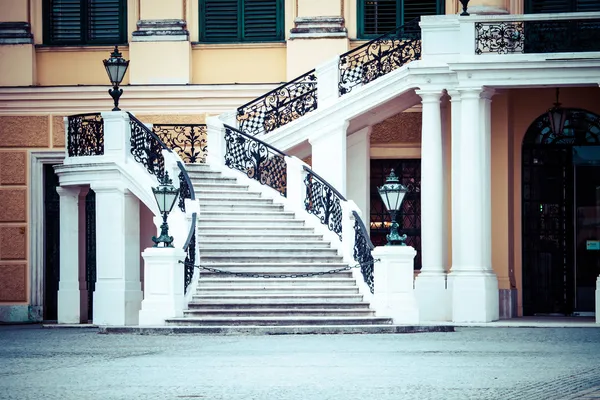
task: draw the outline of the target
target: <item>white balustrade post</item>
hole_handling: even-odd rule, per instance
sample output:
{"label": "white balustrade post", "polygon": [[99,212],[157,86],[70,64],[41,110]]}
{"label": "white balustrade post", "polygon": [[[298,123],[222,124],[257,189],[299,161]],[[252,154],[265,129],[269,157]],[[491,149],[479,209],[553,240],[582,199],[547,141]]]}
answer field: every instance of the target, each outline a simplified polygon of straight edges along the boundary
{"label": "white balustrade post", "polygon": [[211,165],[224,165],[225,145],[224,135],[225,131],[223,121],[216,116],[211,116],[206,119],[207,129],[207,163]]}
{"label": "white balustrade post", "polygon": [[446,288],[447,275],[445,266],[446,242],[447,232],[444,231],[444,221],[446,217],[446,211],[444,189],[444,159],[442,133],[440,100],[442,92],[438,89],[433,90],[419,90],[415,92],[422,97],[422,111],[421,178],[421,228],[422,268],[415,281],[415,288],[419,306],[420,317],[424,321],[445,321],[450,319],[450,309],[448,305],[448,292]]}
{"label": "white balustrade post", "polygon": [[381,261],[374,263],[374,295],[372,305],[376,312],[377,316],[392,318],[395,324],[419,324],[419,309],[413,288],[414,260],[416,253],[415,249],[409,246],[378,246],[373,251],[373,257]]}
{"label": "white balustrade post", "polygon": [[296,157],[285,156],[287,178],[286,195],[290,209],[298,213],[304,213],[305,209],[304,202],[306,195],[306,187],[304,181],[306,174],[304,170],[304,162]]}
{"label": "white balustrade post", "polygon": [[490,114],[481,111],[482,104],[481,100],[482,88],[460,88],[460,128],[452,133],[452,161],[453,179],[452,186],[453,204],[452,211],[453,237],[452,268],[449,277],[452,293],[452,319],[456,322],[488,322],[499,319],[499,295],[497,278],[491,267],[491,261],[488,256],[491,245],[491,228],[488,214],[491,209],[487,203],[491,198],[486,192],[490,186],[486,166],[489,142],[485,132],[487,121],[482,121],[482,117]]}
{"label": "white balustrade post", "polygon": [[347,150],[346,133],[349,122],[345,121],[333,122],[321,130],[316,132],[309,140],[312,147],[312,169],[344,196],[346,195],[346,154]]}
{"label": "white balustrade post", "polygon": [[339,82],[339,56],[338,56],[319,65],[315,68],[315,72],[317,79],[317,99],[319,108],[323,108],[335,103],[338,99],[339,95],[338,80]]}
{"label": "white balustrade post", "polygon": [[60,324],[79,324],[81,318],[80,299],[79,276],[79,211],[78,207],[80,187],[61,187],[56,188],[60,198],[60,276],[58,294],[58,313],[57,322]]}
{"label": "white balustrade post", "polygon": [[130,157],[131,151],[130,139],[131,133],[131,128],[129,115],[125,112],[121,111],[101,112],[104,123],[104,153],[105,161],[124,162]]}
{"label": "white balustrade post", "polygon": [[97,261],[97,278],[94,296],[94,311],[93,320],[95,324],[119,326],[138,324],[142,295],[140,277],[140,237],[139,200],[128,190],[114,182],[99,182],[92,185],[92,189],[96,192],[96,225]]}
{"label": "white balustrade post", "polygon": [[[370,138],[372,127],[369,126],[351,134],[347,138],[347,174],[346,178],[347,186],[347,198],[354,200],[361,212],[361,216],[369,215],[370,209]],[[371,230],[367,224],[367,233]]]}
{"label": "white balustrade post", "polygon": [[144,261],[144,296],[139,313],[139,325],[148,326],[165,325],[165,319],[183,316],[184,303],[184,265],[179,262],[185,260],[186,254],[183,249],[177,248],[149,247],[142,254]]}

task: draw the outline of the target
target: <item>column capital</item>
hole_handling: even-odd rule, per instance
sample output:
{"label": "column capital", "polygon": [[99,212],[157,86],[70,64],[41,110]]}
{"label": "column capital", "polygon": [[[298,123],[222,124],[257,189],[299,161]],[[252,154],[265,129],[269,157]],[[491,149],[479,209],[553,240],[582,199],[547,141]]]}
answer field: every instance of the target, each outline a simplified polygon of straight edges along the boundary
{"label": "column capital", "polygon": [[451,102],[459,102],[461,99],[461,92],[457,89],[447,89],[447,91],[446,91],[449,97]]}
{"label": "column capital", "polygon": [[418,89],[420,90],[415,90],[415,93],[421,97],[422,101],[422,103],[434,103],[439,102],[443,93],[443,89]]}
{"label": "column capital", "polygon": [[480,97],[485,100],[491,100],[492,98],[496,93],[495,89],[484,87],[481,93]]}
{"label": "column capital", "polygon": [[484,89],[484,88],[480,86],[478,87],[465,87],[457,88],[458,93],[459,92],[461,99],[479,99]]}
{"label": "column capital", "polygon": [[79,186],[57,186],[56,190],[60,197],[78,197],[80,193],[82,188]]}

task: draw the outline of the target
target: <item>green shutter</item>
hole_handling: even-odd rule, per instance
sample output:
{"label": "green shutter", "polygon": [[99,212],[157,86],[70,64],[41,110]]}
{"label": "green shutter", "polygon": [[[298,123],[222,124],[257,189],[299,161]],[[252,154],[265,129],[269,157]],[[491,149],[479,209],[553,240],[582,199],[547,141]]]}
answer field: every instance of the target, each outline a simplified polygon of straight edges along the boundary
{"label": "green shutter", "polygon": [[437,15],[438,13],[438,0],[404,0],[403,15],[403,19],[402,24],[405,24],[415,19],[420,18],[420,16]]}
{"label": "green shutter", "polygon": [[576,3],[576,10],[574,11],[581,12],[595,12],[600,11],[600,1],[598,0],[577,0]]}
{"label": "green shutter", "polygon": [[572,0],[528,0],[526,4],[526,13],[560,13],[573,11],[572,4]]}
{"label": "green shutter", "polygon": [[380,35],[390,31],[397,27],[399,24],[398,11],[398,0],[360,0],[362,4],[363,16],[363,34],[367,36],[370,35]]}
{"label": "green shutter", "polygon": [[93,43],[119,43],[123,42],[121,33],[124,31],[121,27],[120,19],[121,13],[121,0],[89,0],[88,7],[88,42]]}
{"label": "green shutter", "polygon": [[82,11],[82,5],[81,0],[50,0],[48,5],[49,17],[45,19],[48,23],[47,37],[47,41],[54,44],[79,44],[82,39],[82,23],[81,19]]}
{"label": "green shutter", "polygon": [[239,5],[239,0],[203,0],[201,6],[201,39],[205,41],[214,42],[220,42],[237,41],[239,38],[239,26],[241,21],[238,17]]}
{"label": "green shutter", "polygon": [[283,39],[283,30],[279,23],[282,19],[280,16],[281,13],[280,0],[244,0],[244,19],[243,23],[244,35],[244,39],[250,41],[270,41]]}

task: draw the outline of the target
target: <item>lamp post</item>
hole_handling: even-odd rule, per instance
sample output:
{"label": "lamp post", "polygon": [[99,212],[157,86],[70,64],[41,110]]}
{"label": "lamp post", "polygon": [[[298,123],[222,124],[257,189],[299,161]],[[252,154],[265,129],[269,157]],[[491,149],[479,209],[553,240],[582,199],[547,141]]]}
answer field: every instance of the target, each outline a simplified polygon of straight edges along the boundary
{"label": "lamp post", "polygon": [[164,243],[163,247],[172,247],[173,237],[168,235],[168,229],[167,218],[175,203],[180,190],[172,185],[172,181],[169,177],[167,171],[163,176],[159,178],[160,184],[157,188],[152,188],[153,193],[158,205],[159,210],[163,218],[163,222],[161,226],[161,232],[158,238],[154,236],[152,238],[153,242],[155,243],[153,247],[158,247],[159,243]]}
{"label": "lamp post", "polygon": [[553,106],[553,107],[548,110],[548,116],[551,127],[552,132],[555,137],[562,135],[563,130],[565,125],[566,119],[567,110],[561,107],[561,103],[559,101],[559,87],[556,90],[556,101]]}
{"label": "lamp post", "polygon": [[407,191],[408,191],[406,187],[399,183],[399,180],[392,168],[389,176],[386,179],[386,183],[377,189],[386,208],[390,214],[392,223],[390,232],[386,237],[388,242],[387,245],[407,245],[403,242],[406,240],[407,234],[399,235],[398,230],[399,225],[396,221],[396,215],[400,208],[404,197]]}
{"label": "lamp post", "polygon": [[114,50],[111,54],[109,59],[103,60],[104,65],[110,80],[114,88],[108,90],[108,92],[114,101],[114,107],[111,111],[120,111],[118,105],[119,99],[123,92],[119,87],[128,67],[129,61],[124,59],[118,50],[118,46],[115,46]]}

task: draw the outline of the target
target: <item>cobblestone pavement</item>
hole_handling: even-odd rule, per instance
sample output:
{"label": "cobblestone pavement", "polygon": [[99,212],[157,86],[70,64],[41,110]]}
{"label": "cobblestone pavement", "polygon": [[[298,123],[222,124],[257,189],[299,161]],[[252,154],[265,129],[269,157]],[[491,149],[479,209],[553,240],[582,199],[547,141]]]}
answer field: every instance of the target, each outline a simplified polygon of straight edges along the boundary
{"label": "cobblestone pavement", "polygon": [[101,335],[90,329],[43,329],[33,326],[0,326],[0,399],[7,399],[291,399],[370,399],[377,400],[420,399],[537,399],[544,400],[600,398],[600,328],[459,328],[453,333],[431,333],[386,335],[186,336]]}

